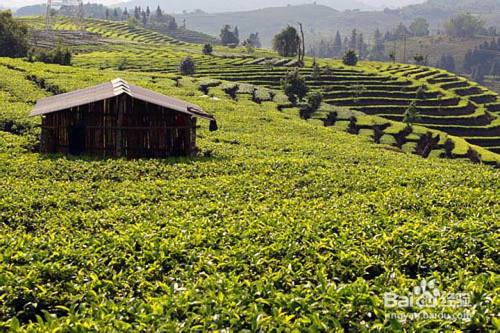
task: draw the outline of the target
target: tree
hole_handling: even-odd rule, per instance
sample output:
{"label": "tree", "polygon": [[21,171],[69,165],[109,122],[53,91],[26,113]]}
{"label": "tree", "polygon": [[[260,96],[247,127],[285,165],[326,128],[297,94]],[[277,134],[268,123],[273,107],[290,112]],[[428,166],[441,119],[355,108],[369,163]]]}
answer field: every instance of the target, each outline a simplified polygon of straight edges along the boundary
{"label": "tree", "polygon": [[456,68],[455,60],[453,56],[448,54],[443,54],[437,65],[437,67],[444,69],[451,72],[455,72]]}
{"label": "tree", "polygon": [[343,58],[343,64],[349,66],[356,66],[358,61],[358,57],[356,53],[353,49],[349,49],[345,54]]}
{"label": "tree", "polygon": [[395,63],[396,59],[396,55],[394,51],[395,50],[391,50],[389,53],[389,57],[391,61]]}
{"label": "tree", "polygon": [[0,57],[23,57],[27,55],[28,49],[28,29],[26,25],[13,19],[11,11],[0,11]]}
{"label": "tree", "polygon": [[340,57],[342,50],[342,39],[339,31],[337,31],[336,34],[334,41],[333,48],[333,56],[336,57]]}
{"label": "tree", "polygon": [[261,48],[262,46],[260,39],[259,34],[258,32],[254,33],[251,33],[248,39],[250,41],[251,41],[253,46],[257,48]]}
{"label": "tree", "polygon": [[296,29],[292,26],[288,26],[281,31],[281,32],[274,36],[273,43],[273,49],[278,52],[279,55],[285,57],[295,57],[298,53],[301,41]]}
{"label": "tree", "polygon": [[156,12],[156,16],[158,17],[162,17],[163,15],[162,9],[161,9],[159,5],[158,6]]}
{"label": "tree", "polygon": [[245,46],[247,53],[251,54],[254,53],[255,49],[253,45],[253,44],[252,40],[248,39],[243,42],[243,46]]}
{"label": "tree", "polygon": [[364,41],[363,34],[359,34],[358,41],[358,48],[359,58],[363,58],[366,56],[366,52],[367,46],[365,42]]}
{"label": "tree", "polygon": [[421,119],[420,112],[417,110],[415,101],[413,101],[408,107],[405,112],[404,115],[403,122],[408,126],[406,127],[411,128],[413,124]]}
{"label": "tree", "polygon": [[113,18],[116,22],[118,20],[119,16],[117,9],[115,9],[113,13]]}
{"label": "tree", "polygon": [[400,23],[396,28],[394,32],[394,34],[395,38],[399,38],[403,36],[407,36],[411,35],[411,33],[409,29],[401,22]]}
{"label": "tree", "polygon": [[410,27],[411,35],[414,36],[420,37],[424,36],[428,36],[430,32],[429,29],[429,24],[427,20],[423,18],[417,18],[411,23]]}
{"label": "tree", "polygon": [[238,26],[235,26],[234,31],[235,36],[238,38],[239,38],[239,31]]}
{"label": "tree", "polygon": [[195,73],[196,71],[194,60],[189,56],[187,56],[179,62],[179,70],[182,75],[191,75]]}
{"label": "tree", "polygon": [[134,18],[136,17],[133,17],[129,18],[127,22],[129,27],[129,28],[134,29],[137,27],[138,21]]}
{"label": "tree", "polygon": [[285,76],[281,81],[281,87],[285,94],[288,98],[291,103],[296,104],[296,102],[304,99],[307,94],[309,90],[307,86],[304,78],[299,73],[298,69],[288,72]]}
{"label": "tree", "polygon": [[110,14],[109,8],[106,8],[105,14],[106,20],[109,20]]}
{"label": "tree", "polygon": [[351,34],[351,38],[349,42],[349,48],[355,50],[358,46],[358,34],[356,29],[353,29]]}
{"label": "tree", "polygon": [[309,94],[307,98],[308,104],[310,108],[313,112],[317,111],[320,107],[323,101],[323,96],[321,92],[316,91]]}
{"label": "tree", "polygon": [[312,73],[311,77],[315,80],[319,79],[321,76],[322,72],[319,66],[316,61],[315,59],[313,63]]}
{"label": "tree", "polygon": [[453,17],[445,22],[445,31],[449,36],[456,37],[472,37],[484,28],[485,22],[479,18],[469,13],[462,13]]}
{"label": "tree", "polygon": [[231,30],[231,26],[229,25],[225,25],[221,30],[220,37],[223,45],[235,44],[238,45],[239,43],[239,39],[235,32]]}
{"label": "tree", "polygon": [[202,51],[204,55],[212,55],[213,49],[212,45],[209,43],[207,43],[203,46],[203,50]]}
{"label": "tree", "polygon": [[172,17],[170,21],[168,26],[168,30],[173,31],[177,30],[178,26],[174,17]]}
{"label": "tree", "polygon": [[416,53],[413,58],[414,58],[414,60],[417,65],[421,65],[425,64],[427,60],[427,56],[425,56],[421,53]]}
{"label": "tree", "polygon": [[72,56],[71,52],[68,47],[64,47],[61,41],[59,41],[57,46],[53,49],[49,50],[39,49],[34,50],[32,54],[29,55],[30,60],[38,61],[50,64],[57,64],[61,65],[70,66],[71,64]]}

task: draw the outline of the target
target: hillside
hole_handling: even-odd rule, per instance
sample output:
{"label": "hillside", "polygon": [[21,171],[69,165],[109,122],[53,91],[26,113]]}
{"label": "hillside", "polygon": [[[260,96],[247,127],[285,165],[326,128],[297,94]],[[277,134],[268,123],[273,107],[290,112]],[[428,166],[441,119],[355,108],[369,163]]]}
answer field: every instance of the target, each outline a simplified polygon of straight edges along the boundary
{"label": "hillside", "polygon": [[[428,3],[420,5],[414,5],[392,10],[388,9],[376,11],[337,11],[318,4],[301,5],[270,8],[264,8],[259,10],[232,12],[210,13],[197,12],[180,15],[174,15],[179,22],[186,19],[189,29],[206,32],[214,36],[218,35],[222,26],[226,24],[237,25],[245,37],[254,30],[258,30],[264,46],[269,47],[273,37],[284,26],[288,24],[295,25],[300,21],[304,24],[307,42],[312,43],[317,42],[322,39],[329,40],[333,39],[337,30],[343,35],[349,35],[354,28],[365,35],[365,39],[371,39],[377,27],[382,31],[393,30],[401,21],[408,26],[414,19],[422,17],[428,20],[433,31],[443,28],[441,22],[464,10],[457,7],[445,7],[435,4]],[[469,6],[468,11],[480,15],[490,26],[497,26],[500,19],[500,5],[490,6]]]}
{"label": "hillside", "polygon": [[[364,63],[354,68],[345,67],[339,61],[321,60],[318,64],[332,68],[329,73],[315,79],[311,77],[312,62],[309,58],[306,68],[300,70],[312,88],[323,92],[329,107],[319,118],[324,118],[337,107],[346,108],[372,115],[381,116],[389,120],[401,121],[406,108],[413,100],[422,115],[420,123],[431,129],[442,131],[450,135],[462,137],[474,144],[482,146],[493,152],[500,152],[500,118],[498,114],[500,102],[497,94],[457,76],[434,68],[382,63]],[[251,55],[245,54],[245,49],[240,47],[232,50],[216,46],[214,56],[202,56],[201,46],[189,45],[139,27],[132,29],[125,23],[94,20],[88,22],[88,30],[122,42],[118,44],[76,47],[79,53],[74,60],[76,66],[90,68],[115,69],[119,67],[126,70],[166,73],[176,73],[179,62],[186,53],[194,57],[198,70],[196,76],[254,85],[273,90],[279,89],[279,81],[294,63],[293,59],[277,58],[272,52],[261,50]],[[400,148],[407,143],[411,152],[414,148],[423,132],[415,137],[396,128],[387,131],[394,136],[403,135],[400,139],[385,138]],[[467,145],[457,144],[456,156],[464,158],[467,154]],[[441,144],[435,154],[445,154],[446,135],[441,135]],[[498,157],[485,152],[483,157],[495,164]],[[418,97],[419,88],[424,87],[423,97]],[[252,93],[252,88],[234,88]],[[71,28],[60,21],[60,27]],[[182,45],[182,51],[177,50],[176,45]],[[135,43],[132,49],[130,43]],[[378,125],[386,126],[383,122]]]}
{"label": "hillside", "polygon": [[316,3],[340,10],[355,9],[366,10],[374,8],[369,3],[355,0],[350,1],[346,0],[321,0],[317,1],[307,0],[267,0],[241,1],[239,0],[230,2],[222,0],[213,0],[209,2],[201,0],[192,0],[188,1],[178,0],[131,0],[133,1],[124,2],[118,5],[130,8],[137,6],[149,6],[154,9],[159,5],[163,8],[169,8],[168,13],[174,13],[191,12],[196,10],[211,13],[234,11],[243,11],[256,10],[271,7],[282,7]]}
{"label": "hillside", "polygon": [[[428,64],[434,66],[439,62],[443,54],[453,55],[455,61],[456,73],[464,73],[464,61],[467,51],[471,50],[485,42],[490,42],[493,37],[484,37],[478,36],[471,38],[453,38],[442,35],[436,35],[438,36],[414,37],[407,38],[406,47],[406,51],[405,49],[403,40],[398,41],[396,45],[396,56],[399,61],[403,61],[404,51],[406,52],[406,61],[409,63],[414,63],[413,56],[418,53],[428,56]],[[385,42],[385,50],[393,50],[394,46],[394,42]]]}
{"label": "hillside", "polygon": [[[500,156],[443,131],[479,137],[497,132],[497,95],[444,71],[424,67],[366,62],[349,68],[336,61],[321,61],[331,69],[314,80],[311,76],[312,58],[301,71],[310,86],[325,93],[327,103],[306,121],[277,88],[277,83],[294,62],[262,49],[249,56],[243,48],[229,49],[216,45],[213,56],[202,56],[200,46],[178,41],[149,30],[115,22],[91,20],[87,28],[115,43],[72,46],[75,54],[73,67],[27,62],[21,59],[0,58],[0,272],[0,329],[35,331],[73,330],[160,331],[402,331],[486,331],[498,328],[499,239],[500,175],[493,167],[469,163],[480,153],[487,164],[500,164]],[[98,84],[119,77],[137,85],[200,105],[216,117],[220,130],[211,133],[203,120],[197,138],[201,157],[148,160],[102,159],[37,153],[40,118],[26,118],[37,99]],[[450,319],[390,320],[388,313],[407,314],[440,313],[429,308],[384,308],[384,292],[406,295],[424,279],[435,279],[438,293],[468,293],[470,305],[444,308]],[[415,99],[428,127],[416,126],[407,134],[399,121],[401,104]],[[193,56],[198,70],[194,77],[181,77],[177,71],[178,62],[187,55]],[[427,160],[418,155],[418,147],[429,134],[441,140]],[[72,25],[59,20],[60,30],[71,31]],[[43,18],[24,19],[36,28]],[[327,124],[325,116],[331,121],[330,112],[337,112],[336,120]],[[427,87],[424,98],[417,92],[422,85]],[[471,320],[456,319],[461,314],[470,314]]]}

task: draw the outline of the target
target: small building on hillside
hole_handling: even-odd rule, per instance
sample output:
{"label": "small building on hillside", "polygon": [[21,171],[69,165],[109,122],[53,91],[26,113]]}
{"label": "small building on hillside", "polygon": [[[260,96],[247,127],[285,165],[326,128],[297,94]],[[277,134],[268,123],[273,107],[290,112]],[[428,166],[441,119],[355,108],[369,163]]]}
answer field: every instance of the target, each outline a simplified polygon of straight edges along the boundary
{"label": "small building on hillside", "polygon": [[156,158],[176,156],[194,156],[196,152],[196,123],[198,117],[210,120],[210,131],[217,130],[217,125],[214,118],[198,106],[151,91],[128,83],[120,78],[100,85],[39,100],[30,116],[42,116],[41,152],[110,157],[141,158]]}

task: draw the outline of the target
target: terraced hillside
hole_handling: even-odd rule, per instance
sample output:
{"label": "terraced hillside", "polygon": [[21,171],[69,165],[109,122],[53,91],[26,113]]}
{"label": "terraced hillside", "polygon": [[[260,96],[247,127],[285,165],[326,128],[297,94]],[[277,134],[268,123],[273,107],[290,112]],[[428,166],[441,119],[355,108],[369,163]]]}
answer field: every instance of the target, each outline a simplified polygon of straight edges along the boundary
{"label": "terraced hillside", "polygon": [[[301,74],[307,78],[307,83],[313,90],[323,92],[326,102],[334,108],[325,108],[315,115],[308,115],[313,119],[331,119],[330,114],[337,108],[352,110],[394,121],[401,122],[405,111],[413,101],[422,116],[419,123],[427,128],[441,131],[452,136],[462,137],[472,144],[483,147],[494,153],[500,152],[500,100],[497,94],[448,72],[429,67],[367,62],[354,67],[347,67],[335,60],[323,60],[317,61],[324,70],[319,78],[312,78],[312,59],[307,59],[305,68],[300,69]],[[131,28],[125,23],[90,19],[87,30],[100,34],[106,39],[125,42],[121,45],[99,45],[75,47],[78,54],[73,61],[76,66],[88,68],[114,69],[119,68],[130,71],[165,73],[177,73],[179,60],[190,54],[195,60],[197,68],[196,77],[236,82],[228,91],[246,90],[248,84],[273,90],[275,95],[284,74],[296,65],[296,60],[278,57],[272,52],[259,50],[254,54],[246,54],[244,47],[231,50],[217,46],[213,56],[202,55],[200,46],[176,41],[155,32],[142,28]],[[388,141],[401,148],[407,143],[415,140],[414,134],[401,130],[397,139]],[[383,131],[375,136],[383,136],[390,123],[377,120],[370,130]],[[439,145],[433,154],[447,156],[445,142],[441,135]],[[56,27],[60,29],[70,29],[70,25],[63,17]],[[32,17],[35,27],[38,19]]]}

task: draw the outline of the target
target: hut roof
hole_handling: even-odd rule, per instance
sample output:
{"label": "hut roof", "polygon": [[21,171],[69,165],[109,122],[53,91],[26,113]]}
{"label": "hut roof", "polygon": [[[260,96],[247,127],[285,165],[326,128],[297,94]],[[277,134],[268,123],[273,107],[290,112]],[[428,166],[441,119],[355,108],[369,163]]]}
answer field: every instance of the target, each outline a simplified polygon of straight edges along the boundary
{"label": "hut roof", "polygon": [[199,106],[154,92],[129,83],[122,79],[118,78],[109,82],[95,86],[75,91],[54,96],[42,99],[38,101],[29,117],[61,111],[95,102],[101,101],[125,94],[133,98],[193,116],[213,120],[213,116],[205,112]]}

